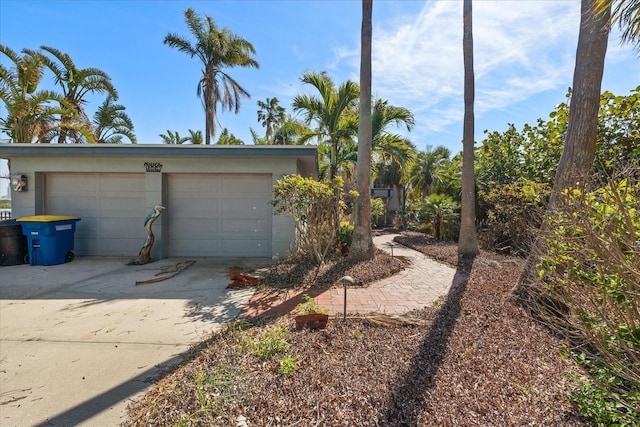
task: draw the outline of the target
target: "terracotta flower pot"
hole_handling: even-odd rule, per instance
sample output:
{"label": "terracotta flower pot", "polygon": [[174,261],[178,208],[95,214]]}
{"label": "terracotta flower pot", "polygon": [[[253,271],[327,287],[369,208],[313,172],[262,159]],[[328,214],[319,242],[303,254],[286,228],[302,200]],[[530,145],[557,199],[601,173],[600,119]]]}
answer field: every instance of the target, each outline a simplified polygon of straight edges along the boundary
{"label": "terracotta flower pot", "polygon": [[298,315],[295,317],[296,327],[299,330],[304,328],[315,329],[325,329],[328,323],[329,315],[321,313],[310,313],[312,314]]}

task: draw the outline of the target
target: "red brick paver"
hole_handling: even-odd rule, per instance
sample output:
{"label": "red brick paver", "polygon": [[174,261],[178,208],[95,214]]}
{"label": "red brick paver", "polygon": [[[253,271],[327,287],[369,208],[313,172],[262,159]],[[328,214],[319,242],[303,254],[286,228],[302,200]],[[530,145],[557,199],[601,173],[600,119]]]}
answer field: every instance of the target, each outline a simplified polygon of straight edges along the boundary
{"label": "red brick paver", "polygon": [[[421,253],[393,242],[394,234],[388,234],[374,237],[374,243],[377,247],[394,255],[404,257],[409,263],[406,268],[397,274],[374,283],[365,288],[347,288],[347,314],[361,314],[375,312],[390,314],[400,314],[432,305],[441,296],[447,294],[454,281],[463,280],[456,275],[456,269],[428,258]],[[256,292],[243,311],[242,316],[266,316],[286,314],[294,310],[296,305],[302,301],[301,291],[282,292]],[[344,287],[338,283],[333,287],[318,294],[313,296],[317,304],[329,308],[331,315],[344,314]]]}

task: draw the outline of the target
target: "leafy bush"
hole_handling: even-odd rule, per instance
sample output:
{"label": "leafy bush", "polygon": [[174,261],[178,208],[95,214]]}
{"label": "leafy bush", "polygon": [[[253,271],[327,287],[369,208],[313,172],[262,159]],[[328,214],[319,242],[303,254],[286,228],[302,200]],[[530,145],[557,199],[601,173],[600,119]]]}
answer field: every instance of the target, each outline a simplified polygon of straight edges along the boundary
{"label": "leafy bush", "polygon": [[408,228],[411,218],[412,220],[412,214],[405,212],[392,212],[392,223],[393,227],[400,230],[404,230]]}
{"label": "leafy bush", "polygon": [[285,339],[287,335],[287,330],[282,327],[273,328],[267,329],[262,336],[249,340],[248,345],[250,353],[265,360],[269,359],[274,355],[279,353],[282,354],[286,354],[289,349],[290,345]]}
{"label": "leafy bush", "polygon": [[[542,287],[541,307],[536,308],[551,327],[571,338],[574,345],[579,345],[599,370],[602,365],[604,374],[593,376],[594,383],[607,399],[615,401],[616,416],[626,420],[640,417],[640,327],[640,206],[640,170],[636,168],[610,180],[605,186],[592,190],[586,187],[568,190],[559,197],[560,209],[548,219],[543,237],[548,253],[538,264]],[[582,399],[599,398],[598,393],[584,393]],[[553,309],[549,309],[549,301],[553,302]],[[590,402],[596,406],[600,403]]]}
{"label": "leafy bush", "polygon": [[352,241],[354,230],[354,225],[347,221],[343,221],[340,223],[340,227],[338,235],[338,240],[340,244],[350,246]]}
{"label": "leafy bush", "polygon": [[508,249],[513,254],[527,254],[530,246],[541,223],[543,209],[547,202],[550,192],[549,185],[521,179],[515,184],[495,184],[489,185],[487,190],[479,190],[477,197],[478,203],[479,241],[484,248],[502,250]]}
{"label": "leafy bush", "polygon": [[291,376],[298,369],[297,362],[299,360],[299,356],[286,355],[279,360],[279,371],[281,375],[287,376]]}
{"label": "leafy bush", "polygon": [[[593,378],[588,378],[576,375],[572,378],[578,387],[572,396],[573,402],[577,404],[580,413],[591,418],[596,426],[640,426],[640,412],[627,409],[640,407],[640,389],[634,388],[612,372],[610,368],[595,360],[590,359],[583,353],[573,355],[577,362],[586,368]],[[624,388],[631,390],[621,395],[613,390]]]}
{"label": "leafy bush", "polygon": [[438,239],[451,238],[455,237],[446,226],[450,224],[460,216],[457,210],[459,206],[452,198],[444,194],[431,194],[420,207],[419,213],[419,217],[422,222],[426,222],[429,227],[429,231]]}
{"label": "leafy bush", "polygon": [[377,224],[379,219],[384,216],[385,212],[385,208],[383,200],[379,198],[374,198],[370,200],[371,218],[371,224],[373,225]]}
{"label": "leafy bush", "polygon": [[272,203],[275,208],[274,214],[287,214],[294,220],[297,234],[297,251],[307,255],[318,265],[322,264],[329,250],[336,246],[339,220],[336,215],[341,216],[345,208],[344,195],[344,185],[341,177],[337,177],[329,182],[320,182],[310,178],[305,178],[299,175],[291,175],[283,178],[274,185],[274,199]]}
{"label": "leafy bush", "polygon": [[296,309],[301,315],[314,314],[312,313],[329,314],[329,309],[325,307],[317,305],[315,301],[312,297],[305,293],[303,296],[304,301],[296,305]]}

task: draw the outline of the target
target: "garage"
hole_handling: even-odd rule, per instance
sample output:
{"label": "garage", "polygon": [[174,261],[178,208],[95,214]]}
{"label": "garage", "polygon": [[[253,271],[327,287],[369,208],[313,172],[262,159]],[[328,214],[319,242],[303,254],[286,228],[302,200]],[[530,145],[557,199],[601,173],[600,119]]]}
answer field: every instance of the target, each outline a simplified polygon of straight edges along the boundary
{"label": "garage", "polygon": [[146,236],[144,227],[145,209],[145,185],[144,174],[74,173],[47,173],[45,177],[46,213],[53,215],[72,215],[80,217],[75,234],[75,255],[137,256]]}
{"label": "garage", "polygon": [[317,146],[301,146],[257,145],[251,146],[171,144],[19,144],[0,144],[0,158],[10,160],[11,172],[22,185],[11,190],[12,212],[15,217],[38,215],[73,215],[82,218],[77,224],[74,238],[76,255],[136,257],[146,238],[144,220],[157,204],[167,208],[153,224],[155,242],[151,250],[151,259],[172,257],[263,257],[278,259],[288,256],[295,245],[296,234],[294,220],[285,214],[274,214],[271,204],[274,184],[282,177],[293,174],[314,178],[318,177]]}
{"label": "garage", "polygon": [[272,178],[270,174],[168,174],[168,204],[166,214],[168,222],[168,256],[255,257],[270,257],[272,253],[271,243],[272,231],[272,208],[270,204],[272,189]]}

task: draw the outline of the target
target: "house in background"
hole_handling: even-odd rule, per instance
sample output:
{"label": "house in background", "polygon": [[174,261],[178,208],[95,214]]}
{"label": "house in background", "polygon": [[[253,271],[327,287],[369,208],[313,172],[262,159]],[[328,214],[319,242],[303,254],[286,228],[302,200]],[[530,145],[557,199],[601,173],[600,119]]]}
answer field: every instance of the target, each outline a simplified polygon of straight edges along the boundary
{"label": "house in background", "polygon": [[167,208],[153,226],[156,241],[152,253],[153,258],[176,257],[286,257],[295,237],[293,219],[283,215],[273,215],[273,185],[285,175],[294,174],[317,178],[318,170],[316,146],[274,146],[138,145],[113,145],[1,144],[0,157],[11,161],[11,176],[25,176],[26,191],[11,191],[13,218],[35,215],[71,215],[80,217],[75,234],[75,255],[112,256],[136,256],[146,237],[143,221],[158,203]]}

